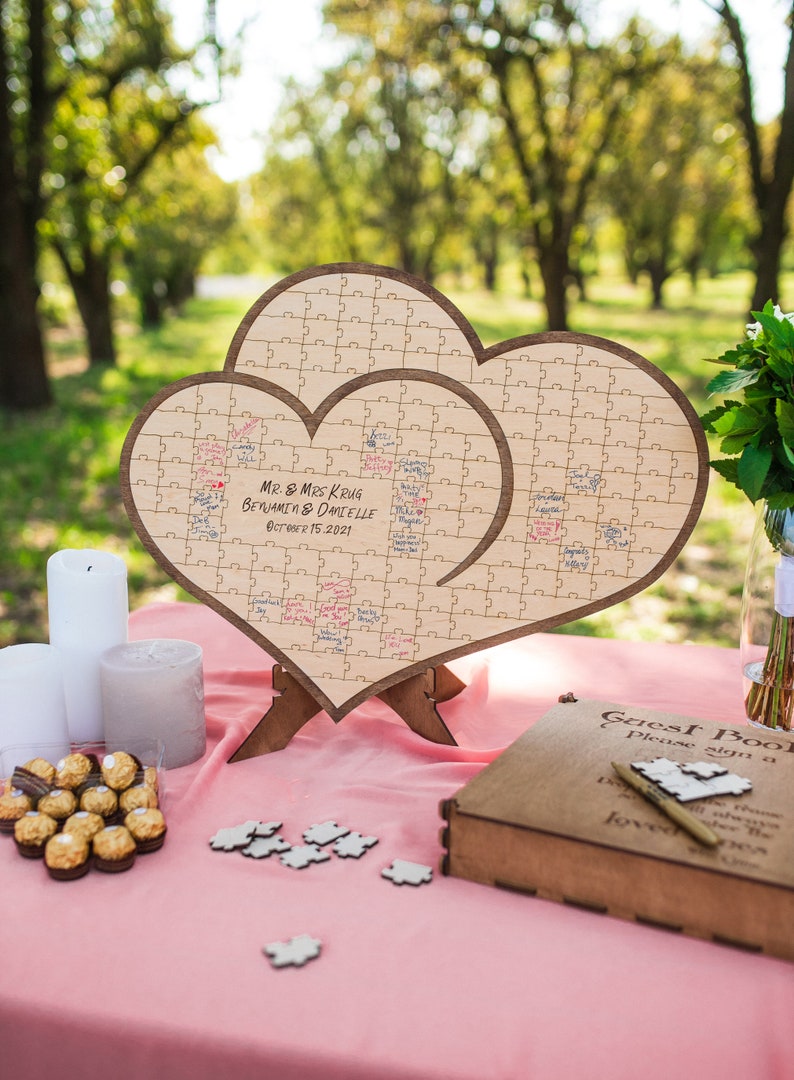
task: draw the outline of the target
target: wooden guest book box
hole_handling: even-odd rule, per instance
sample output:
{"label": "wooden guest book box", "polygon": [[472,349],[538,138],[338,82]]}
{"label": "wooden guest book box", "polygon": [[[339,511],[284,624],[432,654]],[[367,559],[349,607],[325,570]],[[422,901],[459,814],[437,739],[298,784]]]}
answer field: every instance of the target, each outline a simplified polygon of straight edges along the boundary
{"label": "wooden guest book box", "polygon": [[[441,803],[444,873],[584,907],[611,915],[794,960],[794,737],[786,733],[729,725],[600,702],[583,700],[558,704],[453,797]],[[611,764],[648,762],[661,757],[680,763],[717,763],[752,783],[752,789],[740,795],[713,796],[686,803],[687,808],[721,836],[721,844],[711,848],[700,844],[616,775]]]}

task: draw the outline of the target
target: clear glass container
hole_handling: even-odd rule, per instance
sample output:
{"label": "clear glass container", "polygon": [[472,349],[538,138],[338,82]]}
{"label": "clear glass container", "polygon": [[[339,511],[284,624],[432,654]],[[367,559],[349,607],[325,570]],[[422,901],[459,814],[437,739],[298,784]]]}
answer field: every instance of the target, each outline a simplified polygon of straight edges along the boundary
{"label": "clear glass container", "polygon": [[748,556],[742,600],[740,648],[746,715],[749,722],[759,727],[791,730],[794,710],[794,512],[790,510],[770,510],[764,503],[759,510]]}
{"label": "clear glass container", "polygon": [[[165,797],[165,785],[164,746],[161,740],[141,737],[137,739],[127,739],[124,744],[109,742],[73,743],[66,751],[95,755],[100,762],[106,754],[123,750],[135,756],[144,768],[153,767],[156,771],[159,807],[164,807]],[[9,784],[15,768],[24,764],[33,757],[40,757],[57,767],[60,758],[64,757],[64,748],[59,744],[40,743],[42,744],[27,744],[23,747],[12,745],[0,747],[0,794],[4,789],[4,785]]]}

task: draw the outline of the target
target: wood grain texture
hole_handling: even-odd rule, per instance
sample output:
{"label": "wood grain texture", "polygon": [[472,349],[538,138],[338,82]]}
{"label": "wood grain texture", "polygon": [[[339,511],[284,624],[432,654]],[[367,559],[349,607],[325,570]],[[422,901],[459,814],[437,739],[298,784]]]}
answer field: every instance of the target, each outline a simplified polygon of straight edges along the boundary
{"label": "wood grain texture", "polygon": [[[747,726],[725,725],[661,712],[581,699],[556,706],[442,806],[442,871],[452,875],[590,909],[599,912],[794,960],[794,939],[790,930],[794,909],[794,870],[790,829],[794,772],[794,739],[786,733],[762,734]],[[740,796],[716,796],[687,804],[689,809],[722,837],[716,849],[698,843],[614,774],[610,761],[635,762],[662,756],[681,763],[717,762],[752,781],[752,790]]]}

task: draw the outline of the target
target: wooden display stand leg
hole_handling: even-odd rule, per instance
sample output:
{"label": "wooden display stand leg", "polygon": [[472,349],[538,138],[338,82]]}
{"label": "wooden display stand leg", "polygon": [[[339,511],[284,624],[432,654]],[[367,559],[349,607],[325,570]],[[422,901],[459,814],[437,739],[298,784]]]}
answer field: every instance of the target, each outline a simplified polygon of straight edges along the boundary
{"label": "wooden display stand leg", "polygon": [[303,686],[279,665],[275,664],[272,671],[273,688],[279,693],[274,697],[269,709],[227,762],[232,763],[261,755],[284,748],[305,723],[323,709]]}
{"label": "wooden display stand leg", "polygon": [[378,697],[397,713],[413,731],[429,741],[447,745],[456,745],[455,740],[436,709],[436,699],[434,695],[436,680],[434,668],[407,679],[381,692]]}
{"label": "wooden display stand leg", "polygon": [[[436,709],[436,702],[449,700],[463,690],[466,685],[443,665],[409,678],[380,693],[378,697],[391,708],[418,734],[430,741],[447,745],[456,745],[455,740]],[[273,687],[279,694],[274,698],[268,711],[229,759],[229,764],[283,749],[306,722],[323,710],[310,693],[277,663],[273,668]]]}

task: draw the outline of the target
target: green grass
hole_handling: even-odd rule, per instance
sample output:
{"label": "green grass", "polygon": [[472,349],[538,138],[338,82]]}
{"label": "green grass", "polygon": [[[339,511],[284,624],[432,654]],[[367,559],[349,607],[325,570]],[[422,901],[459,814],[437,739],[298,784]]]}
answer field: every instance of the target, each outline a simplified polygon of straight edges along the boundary
{"label": "green grass", "polygon": [[[55,405],[42,413],[3,418],[0,447],[3,483],[0,492],[0,645],[47,640],[46,563],[51,553],[65,547],[96,547],[120,554],[128,565],[131,607],[135,608],[155,599],[187,598],[145,552],[123,510],[118,483],[118,461],[124,437],[139,410],[159,388],[190,373],[221,370],[231,338],[255,295],[235,300],[195,300],[176,318],[157,331],[142,332],[127,325],[120,335],[120,361],[115,369],[87,370],[79,334],[71,327],[51,333],[50,349]],[[661,579],[636,597],[564,628],[561,632],[650,640],[689,641],[736,645],[744,562],[756,513],[746,500],[713,474],[703,513],[685,549]],[[605,337],[632,348],[659,366],[683,389],[699,412],[705,407],[704,385],[715,371],[703,358],[717,355],[742,335],[751,282],[747,274],[703,282],[694,294],[683,278],[669,283],[666,311],[648,311],[646,293],[617,279],[592,282],[587,302],[573,306],[572,329]],[[507,291],[494,295],[442,281],[438,283],[470,320],[486,345],[543,328],[542,306]]]}

